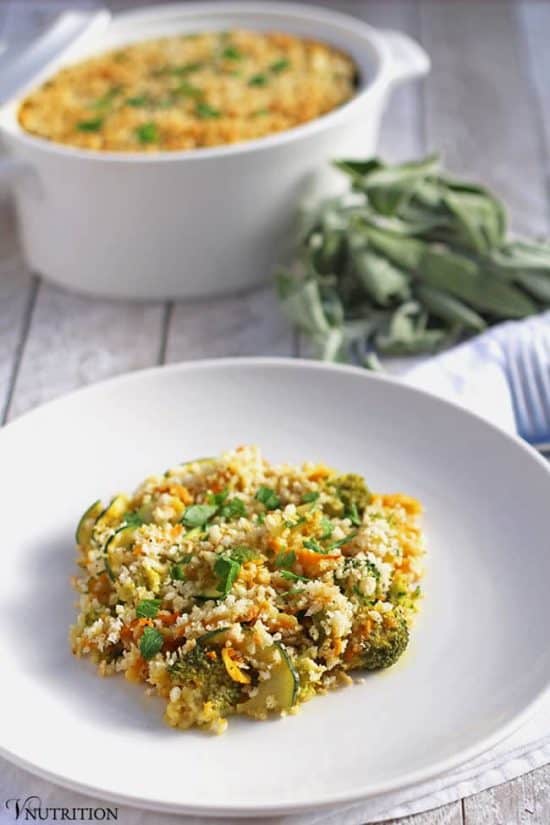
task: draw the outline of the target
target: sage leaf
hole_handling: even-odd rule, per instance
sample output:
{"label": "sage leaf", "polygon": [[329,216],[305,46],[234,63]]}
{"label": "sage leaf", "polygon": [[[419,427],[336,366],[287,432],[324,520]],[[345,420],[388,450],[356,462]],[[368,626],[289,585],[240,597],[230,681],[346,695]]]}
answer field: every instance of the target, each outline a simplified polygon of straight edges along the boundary
{"label": "sage leaf", "polygon": [[411,199],[418,185],[426,175],[437,171],[439,166],[439,159],[434,155],[422,160],[405,163],[397,166],[388,166],[378,169],[371,170],[364,178],[364,189],[376,211],[383,215],[393,215]]}
{"label": "sage leaf", "polygon": [[444,198],[444,203],[455,218],[454,229],[454,240],[467,248],[479,253],[485,253],[502,242],[504,229],[502,217],[499,205],[490,197],[475,193],[459,192],[448,192]]}
{"label": "sage leaf", "polygon": [[376,251],[384,255],[395,264],[413,270],[418,268],[425,252],[426,248],[426,244],[422,241],[415,238],[405,237],[398,237],[386,230],[376,229],[373,227],[368,227],[365,231],[366,236]]}
{"label": "sage leaf", "polygon": [[387,331],[382,331],[377,334],[376,339],[377,348],[381,353],[394,356],[409,355],[427,352],[435,352],[441,345],[445,339],[446,329],[426,329],[427,317],[418,302],[410,301],[401,305],[394,313],[390,320]]}
{"label": "sage leaf", "polygon": [[460,300],[447,292],[424,284],[418,284],[415,289],[415,297],[435,316],[441,320],[462,325],[465,329],[479,332],[486,328],[487,324],[481,316]]}
{"label": "sage leaf", "polygon": [[484,311],[501,318],[521,318],[536,312],[536,304],[523,292],[511,285],[490,277],[487,272],[482,273],[477,264],[460,254],[448,250],[427,249],[422,259],[418,276],[430,286],[444,290],[471,305],[474,309]]}
{"label": "sage leaf", "polygon": [[546,243],[537,244],[517,241],[506,245],[500,248],[492,250],[490,257],[491,262],[500,269],[516,269],[521,270],[528,269],[532,270],[537,269],[545,270],[550,276],[550,244]]}
{"label": "sage leaf", "polygon": [[382,306],[387,306],[396,299],[407,300],[410,296],[410,290],[409,277],[401,270],[385,258],[367,249],[353,254],[353,265],[360,282],[369,296],[377,303]]}
{"label": "sage leaf", "polygon": [[348,190],[337,196],[302,204],[295,225],[295,259],[291,267],[280,270],[276,278],[279,301],[284,314],[305,339],[308,353],[331,361],[352,361],[375,367],[377,354],[405,355],[436,351],[505,318],[522,318],[550,304],[550,242],[508,238],[505,205],[482,185],[458,179],[442,170],[436,155],[396,165],[389,165],[379,158],[336,160],[333,165],[348,178]]}
{"label": "sage leaf", "polygon": [[519,285],[523,287],[531,296],[545,304],[550,304],[550,275],[535,270],[516,273],[515,279]]}
{"label": "sage leaf", "polygon": [[361,180],[371,172],[384,168],[384,165],[380,159],[375,158],[364,160],[337,160],[333,162],[334,166],[343,172],[349,175],[354,180]]}
{"label": "sage leaf", "polygon": [[316,281],[311,279],[302,281],[286,273],[280,273],[277,280],[279,296],[287,316],[298,328],[313,335],[320,333],[324,335],[330,333],[330,326],[326,318],[322,303],[319,285]]}

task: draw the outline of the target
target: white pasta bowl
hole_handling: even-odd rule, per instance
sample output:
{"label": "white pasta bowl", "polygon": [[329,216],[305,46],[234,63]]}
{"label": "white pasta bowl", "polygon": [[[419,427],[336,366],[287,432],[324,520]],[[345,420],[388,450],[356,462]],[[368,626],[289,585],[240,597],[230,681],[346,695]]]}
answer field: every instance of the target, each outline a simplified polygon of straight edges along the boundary
{"label": "white pasta bowl", "polygon": [[[163,811],[228,816],[282,814],[372,797],[425,780],[454,767],[495,744],[523,721],[550,682],[550,649],[548,645],[548,512],[550,469],[533,450],[474,415],[423,392],[355,369],[280,359],[237,359],[180,365],[137,373],[83,390],[22,417],[0,433],[0,464],[4,478],[1,597],[3,620],[0,649],[3,672],[0,752],[18,765],[61,784],[107,799]],[[406,491],[424,502],[428,552],[423,604],[408,651],[395,667],[305,704],[297,715],[265,723],[233,718],[224,736],[171,730],[162,721],[162,703],[120,677],[100,679],[89,662],[72,658],[66,634],[75,614],[69,578],[74,572],[74,526],[88,502],[137,485],[142,478],[186,458],[214,454],[241,443],[257,443],[271,461],[323,460],[341,470],[362,473],[375,491]]]}
{"label": "white pasta bowl", "polygon": [[349,103],[303,126],[257,140],[213,148],[151,154],[94,152],[52,143],[25,133],[18,125],[17,114],[20,98],[9,101],[0,111],[0,139],[7,156],[0,163],[0,181],[14,189],[24,252],[30,267],[55,282],[86,293],[137,299],[178,298],[236,291],[265,281],[288,245],[298,200],[306,191],[330,192],[336,184],[327,164],[342,155],[365,157],[375,150],[381,114],[392,87],[429,70],[429,60],[421,48],[404,34],[379,30],[343,14],[307,6],[272,3],[194,3],[140,9],[115,16],[105,32],[77,42],[50,65],[41,80],[68,63],[133,41],[180,32],[245,28],[283,31],[322,40],[350,54],[357,64],[361,79],[357,95]]}

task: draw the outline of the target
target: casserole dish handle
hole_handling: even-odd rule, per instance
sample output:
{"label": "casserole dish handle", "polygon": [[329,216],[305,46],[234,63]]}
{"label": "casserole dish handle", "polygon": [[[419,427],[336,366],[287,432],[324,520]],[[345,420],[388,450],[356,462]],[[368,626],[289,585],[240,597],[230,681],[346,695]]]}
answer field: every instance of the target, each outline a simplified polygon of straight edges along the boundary
{"label": "casserole dish handle", "polygon": [[12,49],[2,56],[0,79],[0,102],[6,102],[40,80],[49,67],[74,44],[83,42],[85,38],[90,38],[104,31],[107,27],[111,17],[108,11],[103,9],[92,13],[75,11],[62,13],[47,31],[15,55]]}
{"label": "casserole dish handle", "polygon": [[425,75],[430,71],[431,63],[429,56],[421,46],[413,39],[401,32],[393,30],[381,30],[380,32],[388,51],[390,59],[389,64],[390,79],[392,83],[399,83]]}
{"label": "casserole dish handle", "polygon": [[[39,81],[49,67],[74,45],[102,33],[108,27],[111,17],[110,12],[104,9],[91,11],[67,11],[58,16],[53,24],[42,34],[21,51],[9,50],[3,55],[0,64],[0,103],[10,100],[14,96],[20,94],[30,86]],[[14,183],[33,170],[29,164],[14,158],[0,154],[0,196],[12,188]]]}

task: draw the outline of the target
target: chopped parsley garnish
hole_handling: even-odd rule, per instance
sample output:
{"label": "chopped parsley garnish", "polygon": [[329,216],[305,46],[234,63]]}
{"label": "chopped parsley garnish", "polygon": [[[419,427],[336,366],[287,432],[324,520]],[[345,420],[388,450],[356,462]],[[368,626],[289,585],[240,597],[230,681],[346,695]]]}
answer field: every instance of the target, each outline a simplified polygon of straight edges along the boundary
{"label": "chopped parsley garnish", "polygon": [[103,123],[103,118],[96,118],[94,119],[82,121],[77,124],[77,129],[82,132],[87,132],[91,133],[100,131],[102,127]]}
{"label": "chopped parsley garnish", "polygon": [[136,608],[136,615],[141,618],[155,618],[157,615],[162,601],[158,599],[147,599],[141,601]]}
{"label": "chopped parsley garnish", "polygon": [[91,104],[91,108],[98,109],[104,109],[109,108],[114,99],[120,94],[122,90],[122,86],[113,86],[106,94],[99,98]]}
{"label": "chopped parsley garnish", "polygon": [[311,550],[316,553],[322,554],[326,554],[327,552],[315,539],[311,538],[304,541],[303,546]]}
{"label": "chopped parsley garnish", "polygon": [[230,550],[230,558],[240,564],[244,564],[245,562],[260,558],[258,551],[243,545],[240,545]]}
{"label": "chopped parsley garnish", "polygon": [[232,45],[228,45],[223,49],[222,53],[222,57],[228,60],[239,61],[243,59],[243,54],[236,46]]}
{"label": "chopped parsley garnish", "polygon": [[281,503],[278,495],[272,488],[262,485],[256,493],[255,498],[265,506],[269,510],[273,510],[279,508]]}
{"label": "chopped parsley garnish", "polygon": [[351,522],[353,526],[359,527],[362,522],[355,502],[352,502],[348,510],[345,515]]}
{"label": "chopped parsley garnish", "polygon": [[285,527],[290,528],[288,529],[293,529],[299,526],[305,522],[306,518],[302,516],[295,521],[286,520],[284,523]]}
{"label": "chopped parsley garnish", "polygon": [[275,566],[282,569],[287,569],[293,566],[296,560],[296,556],[295,552],[291,550],[292,551],[283,551],[277,554],[275,561]]}
{"label": "chopped parsley garnish", "polygon": [[237,497],[227,500],[229,495],[229,489],[226,488],[220,492],[209,494],[207,498],[208,504],[216,507],[222,517],[231,520],[246,515],[246,510],[243,500]]}
{"label": "chopped parsley garnish", "polygon": [[239,562],[231,558],[219,557],[214,564],[214,572],[218,577],[218,589],[220,597],[225,597],[230,591],[232,586],[238,575],[241,566]]}
{"label": "chopped parsley garnish", "polygon": [[229,490],[226,486],[222,491],[215,493],[209,493],[207,497],[208,504],[218,507],[224,504],[229,494]]}
{"label": "chopped parsley garnish", "polygon": [[291,571],[287,570],[281,570],[280,575],[287,580],[291,581],[295,581],[306,582],[311,581],[307,577],[296,574]]}
{"label": "chopped parsley garnish", "polygon": [[312,503],[317,501],[320,495],[320,491],[309,491],[302,496],[301,502],[305,504],[306,503]]}
{"label": "chopped parsley garnish", "polygon": [[215,119],[221,117],[221,112],[217,109],[209,105],[208,103],[202,101],[197,104],[195,111],[198,117],[202,119]]}
{"label": "chopped parsley garnish", "polygon": [[268,81],[268,77],[264,74],[259,73],[259,74],[254,75],[248,80],[248,85],[252,87],[263,87],[267,85]]}
{"label": "chopped parsley garnish", "polygon": [[186,82],[182,82],[173,90],[173,94],[177,96],[188,97],[196,99],[201,98],[204,94],[203,90],[191,84]]}
{"label": "chopped parsley garnish", "polygon": [[251,116],[255,118],[256,117],[265,116],[270,114],[270,110],[266,108],[262,108],[257,110],[253,112]]}
{"label": "chopped parsley garnish", "polygon": [[154,122],[148,122],[138,126],[135,130],[135,134],[139,142],[143,144],[155,143],[159,140],[158,128]]}
{"label": "chopped parsley garnish", "polygon": [[321,521],[322,532],[320,537],[322,541],[323,540],[329,538],[332,534],[334,530],[334,525],[328,518],[323,518]]}
{"label": "chopped parsley garnish", "polygon": [[158,629],[150,627],[146,627],[141,637],[139,646],[142,657],[146,660],[153,658],[162,649],[164,642],[164,638]]}
{"label": "chopped parsley garnish", "polygon": [[140,526],[145,523],[143,518],[138,511],[133,511],[126,514],[124,518],[125,525],[131,527],[136,527]]}
{"label": "chopped parsley garnish", "polygon": [[192,62],[179,66],[169,67],[169,73],[176,76],[184,76],[197,71],[203,67],[203,64],[199,62]]}
{"label": "chopped parsley garnish", "polygon": [[186,578],[183,570],[183,566],[181,562],[172,565],[170,569],[170,577],[174,580],[178,581],[182,581]]}
{"label": "chopped parsley garnish", "polygon": [[246,510],[244,502],[240,498],[236,497],[231,499],[221,507],[220,514],[226,519],[230,520],[246,516]]}
{"label": "chopped parsley garnish", "polygon": [[263,525],[265,521],[265,513],[260,513],[256,515],[256,520],[258,524]]}
{"label": "chopped parsley garnish", "polygon": [[335,549],[345,545],[351,541],[357,535],[357,531],[353,531],[352,533],[340,540],[332,543],[329,546],[329,550]]}
{"label": "chopped parsley garnish", "polygon": [[204,526],[217,512],[218,508],[214,505],[202,504],[188,506],[186,509],[181,520],[184,525],[191,528],[200,527]]}
{"label": "chopped parsley garnish", "polygon": [[290,66],[290,61],[286,58],[282,58],[273,62],[270,66],[270,71],[276,74],[280,73],[286,69]]}
{"label": "chopped parsley garnish", "polygon": [[147,95],[138,95],[126,99],[126,103],[131,106],[136,108],[148,106],[152,104],[151,98]]}

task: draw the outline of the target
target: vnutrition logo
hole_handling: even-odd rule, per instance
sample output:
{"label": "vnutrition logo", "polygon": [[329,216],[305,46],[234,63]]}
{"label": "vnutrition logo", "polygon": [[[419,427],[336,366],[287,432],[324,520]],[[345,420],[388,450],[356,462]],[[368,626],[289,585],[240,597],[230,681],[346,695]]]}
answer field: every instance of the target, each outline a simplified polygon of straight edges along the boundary
{"label": "vnutrition logo", "polygon": [[98,821],[118,821],[118,808],[104,807],[71,807],[43,806],[41,798],[34,795],[24,798],[12,798],[5,801],[5,808],[12,816],[15,821],[46,821],[76,821],[81,822]]}

